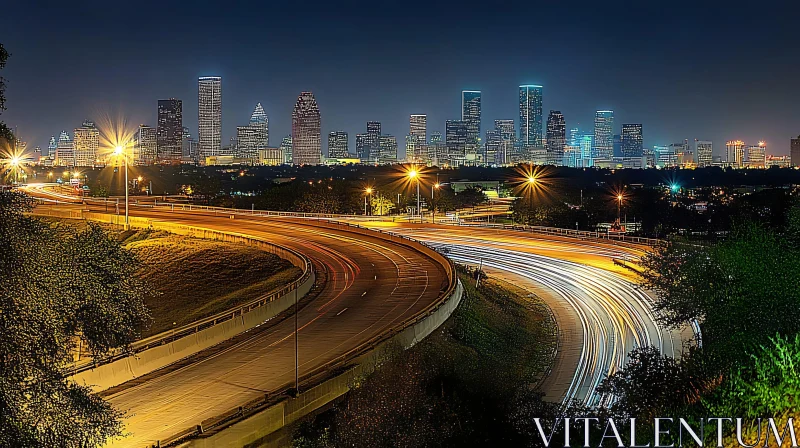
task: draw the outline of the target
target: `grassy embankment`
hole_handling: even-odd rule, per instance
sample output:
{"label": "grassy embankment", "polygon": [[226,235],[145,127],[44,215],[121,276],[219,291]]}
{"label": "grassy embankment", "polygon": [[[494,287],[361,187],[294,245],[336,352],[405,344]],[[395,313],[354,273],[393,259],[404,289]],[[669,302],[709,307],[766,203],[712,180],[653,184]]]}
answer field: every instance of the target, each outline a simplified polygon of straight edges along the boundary
{"label": "grassy embankment", "polygon": [[460,306],[441,328],[409,350],[399,351],[371,375],[366,378],[331,409],[302,424],[295,433],[293,444],[298,447],[369,446],[522,446],[530,436],[526,410],[545,408],[535,387],[550,365],[555,343],[554,323],[546,306],[527,291],[507,283],[491,279],[484,280],[476,290],[474,278],[463,271],[459,274],[467,292]]}
{"label": "grassy embankment", "polygon": [[[236,243],[226,243],[176,235],[161,231],[138,230],[122,231],[115,227],[104,225],[105,229],[125,247],[135,253],[142,263],[138,274],[151,285],[153,293],[144,298],[153,319],[149,328],[143,330],[143,337],[159,333],[217,313],[257,298],[292,281],[300,275],[300,270],[287,261],[258,248]],[[85,221],[59,220],[62,225],[68,225],[77,229],[87,225]]]}

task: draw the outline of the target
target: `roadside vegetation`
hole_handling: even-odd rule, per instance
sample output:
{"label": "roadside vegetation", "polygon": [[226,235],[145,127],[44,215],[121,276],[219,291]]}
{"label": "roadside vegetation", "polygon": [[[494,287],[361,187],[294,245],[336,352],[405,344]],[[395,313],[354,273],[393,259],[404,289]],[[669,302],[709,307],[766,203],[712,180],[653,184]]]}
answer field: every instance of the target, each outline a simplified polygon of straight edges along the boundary
{"label": "roadside vegetation", "polygon": [[[653,417],[682,417],[690,420],[711,417],[739,417],[749,420],[747,444],[765,445],[766,428],[758,434],[758,419],[779,418],[778,423],[782,429],[787,417],[795,416],[795,430],[800,434],[800,421],[796,420],[800,409],[800,288],[800,201],[796,197],[781,226],[770,227],[748,220],[738,222],[727,239],[708,247],[672,242],[663,244],[643,260],[643,285],[657,294],[655,307],[662,324],[676,328],[696,319],[702,331],[702,346],[691,349],[679,360],[663,357],[653,347],[635,350],[627,367],[607,380],[601,388],[620,399],[608,411],[612,414],[651,423]],[[732,446],[737,444],[730,433],[736,427],[732,423],[725,428]],[[643,428],[642,434],[652,436],[653,431]],[[712,430],[707,437],[711,442],[715,436]]]}
{"label": "roadside vegetation", "polygon": [[[151,324],[142,330],[143,337],[169,330],[215,314],[255,299],[292,281],[301,275],[301,271],[286,260],[257,248],[243,244],[223,242],[176,235],[164,231],[144,230],[122,231],[110,225],[101,225],[102,229],[138,258],[140,265],[136,272],[137,277],[149,285],[152,291],[143,298],[152,318]],[[57,226],[66,227],[79,231],[90,226],[87,222],[79,220],[49,220]]]}
{"label": "roadside vegetation", "polygon": [[529,439],[530,424],[521,409],[550,409],[535,390],[551,363],[555,341],[554,324],[545,305],[524,290],[493,279],[483,279],[477,289],[471,273],[461,270],[459,275],[466,290],[463,302],[443,326],[427,338],[408,350],[399,350],[372,374],[365,378],[330,410],[301,425],[295,434],[293,443],[295,447],[482,446],[523,446]]}

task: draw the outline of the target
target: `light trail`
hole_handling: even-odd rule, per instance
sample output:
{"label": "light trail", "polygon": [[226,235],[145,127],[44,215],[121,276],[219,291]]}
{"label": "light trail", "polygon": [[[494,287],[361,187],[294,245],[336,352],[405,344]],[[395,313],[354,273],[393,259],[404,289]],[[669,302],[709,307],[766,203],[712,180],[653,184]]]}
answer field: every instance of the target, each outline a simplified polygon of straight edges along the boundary
{"label": "light trail", "polygon": [[608,405],[614,398],[599,394],[596,389],[604,379],[622,367],[628,359],[628,352],[637,347],[653,345],[669,356],[679,356],[682,347],[680,333],[662,329],[656,321],[652,311],[652,300],[650,296],[620,274],[590,264],[598,264],[597,260],[615,258],[632,259],[643,253],[640,249],[613,246],[585,241],[555,241],[551,238],[534,236],[515,232],[441,226],[433,228],[397,226],[391,232],[411,236],[439,248],[446,248],[449,256],[456,262],[474,264],[482,263],[487,271],[498,271],[520,279],[526,279],[544,287],[555,300],[566,302],[576,315],[582,341],[578,347],[580,354],[573,369],[550,374],[572,376],[561,396],[564,404],[574,401],[589,406]]}

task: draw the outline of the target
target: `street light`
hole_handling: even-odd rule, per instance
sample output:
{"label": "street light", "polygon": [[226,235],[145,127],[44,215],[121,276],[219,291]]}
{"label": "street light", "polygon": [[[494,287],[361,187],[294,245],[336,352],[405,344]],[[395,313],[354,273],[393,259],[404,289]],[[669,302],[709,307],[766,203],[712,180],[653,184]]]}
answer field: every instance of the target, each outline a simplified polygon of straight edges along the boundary
{"label": "street light", "polygon": [[19,157],[15,156],[10,159],[10,165],[15,174],[15,181],[18,185],[19,181],[19,168],[20,162]]}
{"label": "street light", "polygon": [[127,158],[125,155],[123,146],[117,145],[114,151],[114,155],[122,157],[124,161],[125,179],[125,230],[129,230],[129,202],[128,179],[128,167]]}
{"label": "street light", "polygon": [[529,196],[529,225],[532,225],[533,219],[533,203],[535,190],[537,183],[538,179],[534,175],[530,175],[527,179],[527,183],[529,190],[530,195]]}
{"label": "street light", "polygon": [[420,179],[419,172],[413,167],[408,173],[409,179],[413,181],[416,180],[417,188],[417,212],[420,217],[420,221],[421,223],[420,202]]}
{"label": "street light", "polygon": [[365,188],[364,205],[364,214],[366,217],[367,213],[367,207],[368,195],[371,203],[371,195],[373,191],[374,190],[370,187]]}
{"label": "street light", "polygon": [[432,218],[432,223],[435,224],[435,213],[436,207],[434,199],[434,195],[435,191],[439,189],[441,187],[440,183],[436,182],[433,186],[431,194],[431,198]]}
{"label": "street light", "polygon": [[620,223],[621,221],[621,205],[624,198],[624,197],[620,192],[617,196],[618,204],[618,218],[617,222]]}

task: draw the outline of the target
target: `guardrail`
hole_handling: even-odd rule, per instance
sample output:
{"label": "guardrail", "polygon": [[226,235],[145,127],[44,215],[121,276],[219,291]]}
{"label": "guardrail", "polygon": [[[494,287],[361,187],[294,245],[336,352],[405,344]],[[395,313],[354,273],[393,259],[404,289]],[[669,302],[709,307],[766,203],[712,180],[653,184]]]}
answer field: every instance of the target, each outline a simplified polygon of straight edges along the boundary
{"label": "guardrail", "polygon": [[[253,310],[264,306],[300,288],[307,283],[313,275],[313,265],[309,259],[295,250],[274,244],[255,237],[246,236],[232,232],[225,232],[193,226],[163,222],[146,218],[132,217],[129,220],[131,227],[140,228],[156,228],[178,234],[247,244],[257,246],[266,251],[278,255],[302,270],[301,276],[283,287],[236,307],[170,330],[134,342],[127,351],[118,352],[97,362],[90,359],[77,362],[70,374],[75,375],[141,352],[170,343],[182,338],[195,335],[204,330],[240,317]],[[115,224],[121,224],[119,216],[79,211],[37,209],[33,212],[38,215],[90,220]]]}
{"label": "guardrail", "polygon": [[[409,237],[391,232],[369,229],[356,224],[345,222],[321,220],[309,224],[315,226],[386,239],[394,243],[414,248],[442,265],[445,271],[446,282],[441,286],[439,298],[415,316],[399,325],[334,359],[325,365],[304,373],[299,379],[301,388],[306,389],[334,379],[346,372],[352,372],[354,368],[361,365],[360,361],[370,356],[379,356],[374,352],[388,349],[387,344],[404,334],[409,337],[406,332],[424,323],[431,316],[441,311],[443,306],[447,305],[459,290],[460,286],[458,282],[453,262],[428,244]],[[225,428],[233,421],[269,410],[270,407],[288,400],[293,389],[293,382],[287,382],[270,393],[209,419],[187,428],[166,439],[159,441],[158,447],[178,443],[187,439]],[[415,338],[416,334],[409,336]]]}
{"label": "guardrail", "polygon": [[[221,214],[269,217],[292,217],[322,220],[354,220],[370,222],[390,222],[398,218],[405,222],[428,222],[428,216],[368,216],[352,214],[335,214],[261,210],[251,209],[252,210],[180,203],[162,202],[160,205],[156,199],[151,204],[141,203],[134,197],[129,206],[155,209],[156,208],[163,209],[189,211],[210,211],[216,214]],[[435,222],[442,224],[475,227],[498,228],[525,231],[576,238],[615,241],[654,246],[660,243],[659,239],[631,236],[619,233],[592,231],[586,231],[553,227],[495,223],[490,223],[460,219],[456,220],[441,218]],[[116,206],[118,202],[93,199],[83,199],[75,198],[74,201],[93,205]]]}

